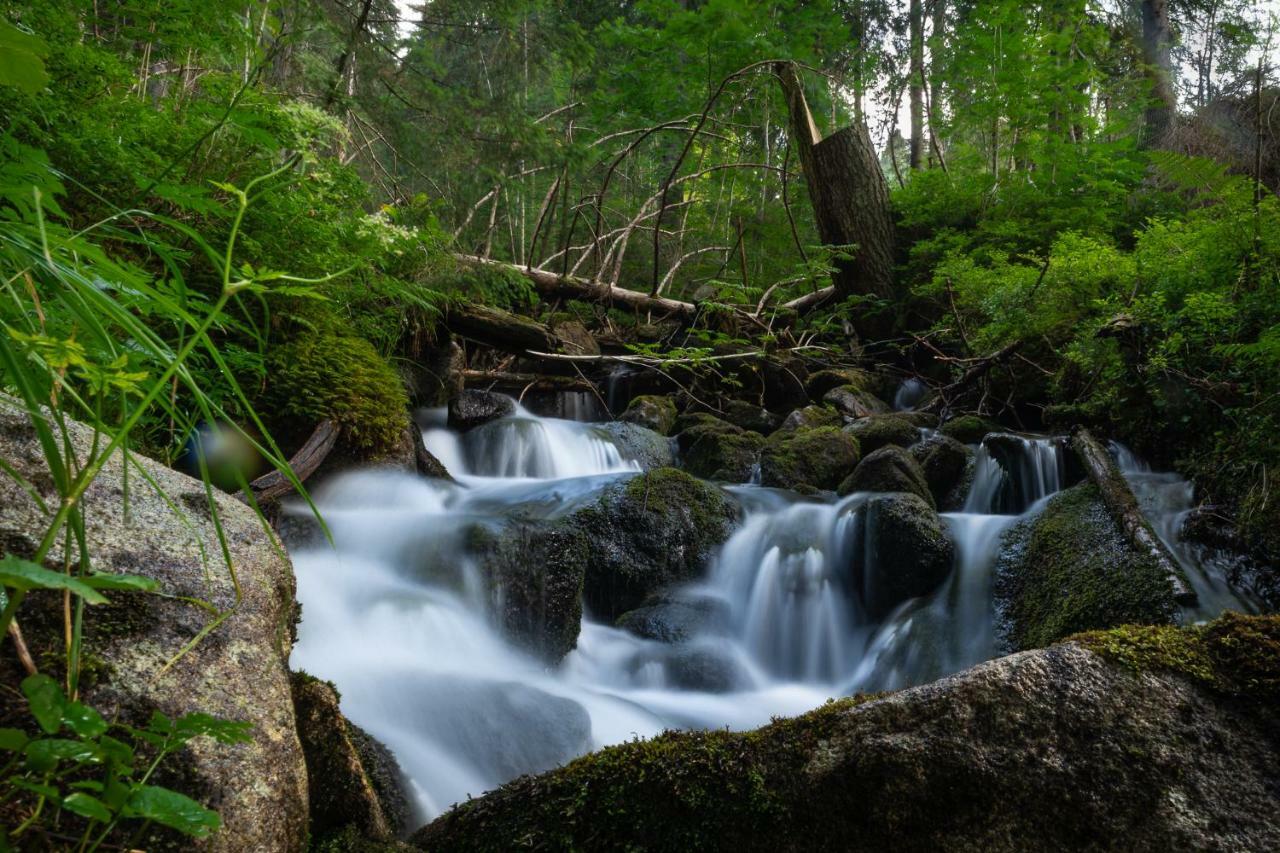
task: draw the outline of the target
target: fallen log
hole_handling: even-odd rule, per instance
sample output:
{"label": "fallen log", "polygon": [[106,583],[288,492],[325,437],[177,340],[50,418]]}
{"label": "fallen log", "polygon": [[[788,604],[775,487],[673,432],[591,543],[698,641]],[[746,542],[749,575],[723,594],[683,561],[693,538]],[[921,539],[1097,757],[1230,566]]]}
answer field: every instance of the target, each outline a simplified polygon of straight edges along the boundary
{"label": "fallen log", "polygon": [[1136,497],[1110,453],[1087,429],[1079,428],[1073,437],[1072,446],[1091,480],[1098,488],[1104,504],[1128,539],[1139,552],[1150,556],[1169,578],[1176,600],[1182,604],[1194,604],[1197,598],[1183,571],[1170,551],[1160,539],[1143,513]]}
{"label": "fallen log", "polygon": [[[591,392],[596,390],[591,382],[575,376],[561,376],[530,373],[499,371],[489,371],[468,369],[463,371],[463,377],[468,387],[485,387],[489,389],[549,391],[584,391]],[[547,357],[544,355],[530,353],[539,357]]]}
{"label": "fallen log", "polygon": [[784,303],[782,307],[794,311],[798,314],[803,314],[820,307],[831,301],[835,295],[835,286],[828,286]]}
{"label": "fallen log", "polygon": [[[301,449],[290,459],[288,464],[298,482],[303,482],[318,469],[333,449],[340,432],[338,425],[333,420],[325,420],[318,425]],[[270,502],[294,491],[294,483],[279,470],[274,470],[248,483],[257,504]]]}
{"label": "fallen log", "polygon": [[559,349],[559,340],[547,327],[533,320],[499,309],[468,302],[458,302],[447,308],[444,322],[452,332],[494,348],[519,354],[530,351]]}

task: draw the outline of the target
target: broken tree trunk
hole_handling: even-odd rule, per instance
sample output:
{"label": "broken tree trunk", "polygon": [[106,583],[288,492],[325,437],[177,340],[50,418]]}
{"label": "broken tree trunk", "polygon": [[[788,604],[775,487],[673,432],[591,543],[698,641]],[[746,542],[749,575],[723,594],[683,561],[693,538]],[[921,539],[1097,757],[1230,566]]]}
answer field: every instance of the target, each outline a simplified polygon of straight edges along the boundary
{"label": "broken tree trunk", "polygon": [[517,273],[528,278],[543,297],[569,299],[607,304],[617,308],[646,311],[687,322],[693,320],[699,311],[695,304],[597,283],[578,277],[561,275],[551,271],[515,265],[470,255],[457,255],[455,259],[464,264],[475,267],[493,267]]}
{"label": "broken tree trunk", "polygon": [[[303,482],[318,469],[333,449],[340,432],[338,425],[333,420],[325,420],[318,425],[301,449],[289,461],[289,465],[298,481]],[[248,483],[258,505],[274,501],[294,491],[294,483],[279,470],[274,470]]]}
{"label": "broken tree trunk", "polygon": [[445,324],[453,333],[499,350],[521,354],[530,351],[558,350],[558,339],[546,326],[528,318],[518,316],[503,310],[471,303],[459,303],[449,306],[445,316]]}
{"label": "broken tree trunk", "polygon": [[1151,557],[1169,578],[1176,600],[1183,604],[1195,604],[1197,597],[1173,555],[1160,539],[1142,512],[1136,497],[1112,456],[1102,444],[1085,429],[1081,428],[1074,435],[1072,445],[1090,479],[1098,488],[1103,502],[1125,535],[1138,551]]}
{"label": "broken tree trunk", "polygon": [[[810,113],[796,63],[782,62],[773,66],[787,101],[792,139],[802,164],[820,238],[827,245],[855,245],[852,260],[837,261],[834,283],[838,297],[871,296],[892,300],[897,295],[893,276],[894,230],[887,183],[865,124],[859,122],[822,138]],[[854,323],[861,333],[878,335],[884,332],[888,324],[863,318]]]}

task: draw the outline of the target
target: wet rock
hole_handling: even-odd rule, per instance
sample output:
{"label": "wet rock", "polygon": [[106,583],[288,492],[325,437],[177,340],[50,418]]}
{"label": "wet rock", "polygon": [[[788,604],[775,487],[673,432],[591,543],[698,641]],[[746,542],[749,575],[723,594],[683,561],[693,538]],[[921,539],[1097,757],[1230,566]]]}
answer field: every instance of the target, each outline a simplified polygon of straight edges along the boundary
{"label": "wet rock", "polygon": [[663,663],[665,678],[668,685],[679,689],[715,693],[723,693],[742,688],[750,683],[749,678],[739,663],[726,651],[706,645],[687,644],[674,647],[665,653]]}
{"label": "wet rock", "polygon": [[997,424],[984,418],[974,415],[963,415],[947,421],[940,428],[941,433],[964,444],[979,444],[988,433],[999,432],[1003,429]]}
{"label": "wet rock", "polygon": [[576,511],[567,521],[589,542],[583,594],[592,615],[610,621],[640,605],[649,595],[662,588],[700,576],[717,547],[729,536],[741,512],[726,493],[677,469],[662,468],[607,487],[598,502]]}
{"label": "wet rock", "polygon": [[891,410],[889,406],[869,392],[857,389],[851,386],[841,386],[826,393],[822,398],[823,402],[832,406],[845,417],[852,418],[862,418],[874,415],[888,414]]}
{"label": "wet rock", "polygon": [[664,435],[633,422],[617,421],[598,425],[598,429],[609,436],[619,450],[624,459],[636,462],[643,471],[674,465],[673,441]]}
{"label": "wet rock", "polygon": [[292,689],[298,732],[306,762],[311,820],[310,833],[313,838],[323,838],[350,826],[364,837],[377,840],[389,840],[399,828],[386,814],[353,740],[348,722],[340,711],[338,694],[331,684],[316,679],[304,673],[293,673]]}
{"label": "wet rock", "polygon": [[910,452],[919,464],[935,502],[940,507],[946,508],[951,495],[960,486],[973,457],[973,451],[967,446],[945,435],[936,432],[910,448]]}
{"label": "wet rock", "polygon": [[855,439],[833,426],[812,428],[803,427],[778,431],[767,439],[761,454],[760,467],[762,485],[805,491],[818,490],[834,490],[853,470],[860,458],[859,447]]}
{"label": "wet rock", "polygon": [[460,431],[466,431],[502,417],[514,414],[516,407],[514,400],[507,396],[493,392],[476,389],[466,389],[448,402],[448,427]]}
{"label": "wet rock", "polygon": [[571,315],[553,315],[548,325],[552,333],[557,339],[562,352],[572,355],[599,355],[601,351],[598,343],[583,323]]}
{"label": "wet rock", "polygon": [[919,429],[936,429],[939,423],[939,419],[937,415],[930,412],[906,411],[898,411],[893,413],[893,416],[906,421]]}
{"label": "wet rock", "polygon": [[998,629],[1004,646],[1012,650],[1042,646],[1083,630],[1108,628],[1127,623],[1159,624],[1172,622],[1178,611],[1169,579],[1151,557],[1135,550],[1102,505],[1096,486],[1085,483],[1066,490],[1053,497],[1040,515],[1018,524],[1006,534],[996,569],[995,592],[1002,616]]}
{"label": "wet rock", "polygon": [[367,779],[372,786],[387,822],[394,833],[400,835],[411,829],[420,820],[409,793],[409,782],[405,773],[388,747],[348,719],[347,724],[349,737],[359,757]]}
{"label": "wet rock", "polygon": [[697,440],[708,434],[737,434],[743,432],[742,428],[730,423],[711,414],[703,412],[681,414],[677,419],[674,428],[678,446],[681,452],[687,451]]}
{"label": "wet rock", "polygon": [[641,426],[665,436],[671,434],[677,417],[676,403],[669,397],[657,395],[642,395],[633,399],[618,420]]}
{"label": "wet rock", "polygon": [[844,428],[846,432],[856,438],[863,453],[869,454],[883,447],[890,445],[907,448],[916,443],[920,437],[918,429],[907,420],[895,415],[877,415],[858,419]]}
{"label": "wet rock", "polygon": [[870,376],[866,372],[856,368],[836,368],[821,370],[808,376],[805,386],[809,397],[815,400],[821,400],[829,391],[842,386],[855,391],[868,389],[871,382]]}
{"label": "wet rock", "polygon": [[[161,782],[217,809],[224,828],[202,848],[214,851],[270,850],[297,851],[305,847],[307,820],[306,769],[297,734],[287,664],[296,609],[293,572],[288,560],[254,513],[232,495],[215,494],[216,507],[243,594],[230,619],[166,670],[166,663],[210,622],[208,611],[188,601],[208,601],[221,610],[237,604],[237,589],[219,558],[219,540],[202,483],[133,452],[130,456],[128,513],[124,501],[124,473],[119,453],[112,456],[81,499],[92,566],[99,571],[139,574],[154,578],[164,596],[108,592],[109,602],[86,609],[83,642],[95,662],[93,677],[82,682],[82,700],[110,719],[142,725],[156,709],[173,718],[196,711],[251,723],[251,742],[233,747],[196,741],[180,756],[181,778],[165,777]],[[0,458],[33,484],[48,505],[57,506],[46,465],[27,417],[5,398],[0,398]],[[0,476],[0,551],[20,556],[34,555],[50,518],[11,476]],[[19,611],[25,638],[36,661],[60,661],[64,653],[62,598],[57,592],[33,591]],[[72,443],[83,460],[94,440],[89,428],[71,423]],[[60,571],[64,556],[56,545],[47,565]],[[7,653],[5,677],[21,678]],[[149,841],[147,849],[170,849]]]}
{"label": "wet rock", "polygon": [[756,468],[765,438],[758,433],[743,430],[729,431],[715,431],[707,430],[693,442],[684,453],[682,459],[683,467],[693,475],[706,479],[736,483],[748,482]]}
{"label": "wet rock", "polygon": [[936,505],[921,467],[907,451],[897,446],[885,446],[863,458],[854,470],[838,487],[837,494],[844,495],[860,492],[895,492],[915,494],[932,507]]}
{"label": "wet rock", "polygon": [[410,437],[413,443],[414,453],[414,470],[421,476],[453,481],[453,478],[442,463],[427,449],[424,442],[421,428],[416,423],[411,429]]}
{"label": "wet rock", "polygon": [[809,405],[793,411],[780,424],[778,431],[789,431],[804,428],[810,428],[827,426],[834,427],[839,427],[843,425],[844,421],[840,413],[827,406]]}
{"label": "wet rock", "polygon": [[781,417],[761,407],[739,400],[732,400],[724,406],[724,419],[742,429],[758,433],[762,435],[768,435],[778,428],[782,421]]}
{"label": "wet rock", "polygon": [[1126,629],[984,663],[953,677],[891,694],[850,697],[749,733],[679,732],[608,748],[541,777],[521,779],[451,810],[411,839],[422,849],[499,850],[518,837],[532,848],[803,851],[960,850],[1011,853],[1033,847],[1044,850],[1280,850],[1280,749],[1273,704],[1280,679],[1280,619],[1228,617],[1204,629]]}
{"label": "wet rock", "polygon": [[859,584],[867,611],[876,616],[883,616],[903,601],[930,593],[945,580],[952,568],[954,547],[944,531],[938,513],[919,495],[903,493],[877,496],[870,499],[862,510],[862,544],[866,557],[863,561],[865,575]]}
{"label": "wet rock", "polygon": [[729,615],[727,604],[722,600],[661,593],[647,599],[643,605],[622,615],[616,622],[616,626],[643,638],[666,643],[677,643],[686,641],[695,635],[727,624]]}

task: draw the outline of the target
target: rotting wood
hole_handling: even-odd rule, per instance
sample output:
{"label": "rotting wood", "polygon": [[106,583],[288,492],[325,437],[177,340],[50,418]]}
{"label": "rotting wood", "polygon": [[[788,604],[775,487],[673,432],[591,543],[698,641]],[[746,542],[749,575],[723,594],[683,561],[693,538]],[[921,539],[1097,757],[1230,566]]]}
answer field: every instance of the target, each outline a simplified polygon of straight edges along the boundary
{"label": "rotting wood", "polygon": [[[334,447],[340,432],[338,425],[333,420],[324,420],[316,428],[301,449],[287,463],[299,483],[304,481],[319,468]],[[248,483],[258,505],[276,500],[294,491],[294,483],[279,470],[274,470]]]}

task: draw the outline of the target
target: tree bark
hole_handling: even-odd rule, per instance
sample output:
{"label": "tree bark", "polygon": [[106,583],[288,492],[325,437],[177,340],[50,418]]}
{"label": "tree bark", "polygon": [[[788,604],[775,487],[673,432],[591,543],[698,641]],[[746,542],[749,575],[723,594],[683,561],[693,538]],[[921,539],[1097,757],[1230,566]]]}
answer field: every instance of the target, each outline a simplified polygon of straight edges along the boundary
{"label": "tree bark", "polygon": [[445,325],[454,333],[500,350],[519,354],[529,351],[547,352],[558,350],[558,340],[547,327],[533,320],[515,315],[503,310],[473,303],[460,303],[449,306],[445,318]]}
{"label": "tree bark", "polygon": [[910,128],[909,166],[913,171],[922,168],[924,147],[924,117],[923,98],[924,70],[923,17],[922,0],[910,0],[909,9],[909,51],[910,55],[909,70]]}
{"label": "tree bark", "polygon": [[1169,131],[1176,114],[1176,96],[1174,88],[1171,50],[1172,37],[1167,0],[1141,0],[1141,17],[1142,27],[1141,44],[1144,62],[1151,82],[1150,94],[1151,102],[1145,111],[1145,141],[1148,146],[1157,145]]}
{"label": "tree bark", "polygon": [[[894,227],[889,203],[888,186],[865,125],[860,123],[841,129],[824,139],[820,136],[807,104],[796,64],[784,61],[773,66],[787,101],[792,138],[800,158],[821,240],[828,245],[856,245],[852,260],[838,260],[833,282],[838,296],[871,296],[892,300],[896,295],[893,274]],[[886,324],[865,319],[853,323],[862,334],[883,332]]]}
{"label": "tree bark", "polygon": [[1110,453],[1088,430],[1081,428],[1073,436],[1072,444],[1090,479],[1098,488],[1104,504],[1132,545],[1140,552],[1150,557],[1168,577],[1176,600],[1183,604],[1194,604],[1197,598],[1176,560],[1158,536],[1142,512],[1136,497]]}
{"label": "tree bark", "polygon": [[[322,464],[334,447],[340,432],[338,425],[334,421],[325,420],[318,425],[301,449],[290,459],[288,464],[299,482],[303,482]],[[260,505],[274,501],[294,491],[293,483],[279,470],[274,470],[248,483],[256,501]]]}

